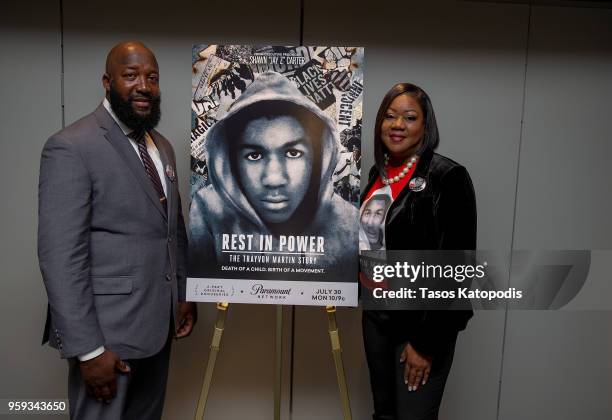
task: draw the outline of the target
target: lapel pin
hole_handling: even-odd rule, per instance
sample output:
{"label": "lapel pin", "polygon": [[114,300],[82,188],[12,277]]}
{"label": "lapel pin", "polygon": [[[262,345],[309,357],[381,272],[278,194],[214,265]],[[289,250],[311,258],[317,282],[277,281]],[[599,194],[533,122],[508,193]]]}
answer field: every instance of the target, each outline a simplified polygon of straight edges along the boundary
{"label": "lapel pin", "polygon": [[409,186],[410,190],[417,192],[419,192],[425,189],[426,185],[426,181],[424,178],[420,177],[414,177],[416,178],[412,178],[409,182]]}
{"label": "lapel pin", "polygon": [[167,164],[166,167],[165,171],[167,176],[170,180],[172,182],[174,182],[176,177],[174,170],[170,164]]}

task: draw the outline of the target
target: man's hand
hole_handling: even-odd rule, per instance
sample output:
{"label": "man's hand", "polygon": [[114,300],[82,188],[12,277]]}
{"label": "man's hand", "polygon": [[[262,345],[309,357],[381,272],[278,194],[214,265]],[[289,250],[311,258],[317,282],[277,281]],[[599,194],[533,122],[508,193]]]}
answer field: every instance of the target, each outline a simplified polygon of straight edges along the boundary
{"label": "man's hand", "polygon": [[400,364],[405,362],[404,375],[404,379],[409,391],[416,391],[420,385],[425,385],[430,375],[432,358],[429,356],[422,355],[415,350],[410,344],[407,344],[404,349],[400,357]]}
{"label": "man's hand", "polygon": [[193,302],[179,302],[178,321],[178,327],[175,333],[176,338],[178,339],[186,337],[190,335],[197,320],[197,305]]}
{"label": "man's hand", "polygon": [[94,358],[80,363],[79,365],[82,378],[86,385],[89,394],[101,402],[110,403],[111,399],[115,397],[117,388],[116,371],[127,373],[131,372],[129,366],[120,359],[117,354],[110,350],[106,349],[102,354]]}

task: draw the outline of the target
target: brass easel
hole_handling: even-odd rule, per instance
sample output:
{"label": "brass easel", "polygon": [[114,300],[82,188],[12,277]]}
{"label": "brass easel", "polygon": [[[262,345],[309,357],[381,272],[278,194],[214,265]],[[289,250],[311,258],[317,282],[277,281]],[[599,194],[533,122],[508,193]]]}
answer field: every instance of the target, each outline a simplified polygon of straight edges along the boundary
{"label": "brass easel", "polygon": [[349,397],[342,357],[342,351],[336,319],[336,306],[326,306],[326,310],[328,318],[329,334],[331,343],[333,359],[335,364],[337,380],[341,398],[343,413],[343,420],[352,420]]}
{"label": "brass easel", "polygon": [[207,365],[205,372],[203,383],[196,410],[195,419],[203,419],[205,409],[212,380],[212,377],[218,353],[220,348],[220,344],[225,324],[229,303],[225,302],[217,303],[217,318],[214,329]]}
{"label": "brass easel", "polygon": [[283,309],[282,305],[276,305],[276,317],[275,340],[275,351],[274,349],[275,358],[274,393],[274,420],[280,420],[281,400],[282,369],[282,343]]}
{"label": "brass easel", "polygon": [[[227,302],[217,303],[217,319],[215,325],[202,387],[196,410],[195,420],[203,420],[214,369],[224,328],[229,305]],[[336,306],[327,306],[326,310],[328,317],[329,333],[338,384],[340,392],[344,420],[352,420],[347,384],[343,365],[342,354],[338,329],[336,319]],[[276,310],[275,341],[274,409],[274,420],[280,420],[282,371],[282,330],[283,322],[282,305],[277,305]]]}

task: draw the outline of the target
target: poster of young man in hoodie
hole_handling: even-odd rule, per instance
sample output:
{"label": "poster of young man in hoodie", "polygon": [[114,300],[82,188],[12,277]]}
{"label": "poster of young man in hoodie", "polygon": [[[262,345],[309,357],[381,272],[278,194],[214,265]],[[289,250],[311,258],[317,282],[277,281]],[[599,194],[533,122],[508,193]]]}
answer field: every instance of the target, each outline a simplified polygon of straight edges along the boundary
{"label": "poster of young man in hoodie", "polygon": [[361,132],[363,79],[362,70],[363,49],[342,47],[278,47],[205,45],[193,47],[192,160],[188,289],[191,300],[283,304],[356,305],[359,234],[359,216],[356,202],[338,190],[338,168],[346,163],[340,156],[354,147],[355,132]]}

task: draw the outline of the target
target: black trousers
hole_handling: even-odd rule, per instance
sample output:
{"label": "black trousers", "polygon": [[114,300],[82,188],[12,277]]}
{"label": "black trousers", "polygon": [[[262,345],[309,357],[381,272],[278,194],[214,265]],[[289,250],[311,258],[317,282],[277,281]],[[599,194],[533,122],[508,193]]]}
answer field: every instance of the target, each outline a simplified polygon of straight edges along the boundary
{"label": "black trousers", "polygon": [[[374,403],[373,420],[437,420],[439,408],[442,398],[447,378],[451,368],[454,354],[455,341],[449,344],[446,349],[440,349],[439,354],[433,358],[430,376],[426,385],[420,385],[417,391],[409,392],[407,386],[404,382],[404,363],[399,362],[401,354],[407,343],[397,339],[397,325],[392,322],[390,311],[363,311],[362,323],[364,343]],[[405,328],[411,328],[408,324]]]}
{"label": "black trousers", "polygon": [[156,355],[142,359],[129,359],[123,360],[129,365],[131,370],[130,374],[117,373],[117,396],[112,399],[110,404],[101,403],[88,394],[80,373],[79,362],[75,359],[69,360],[69,395],[70,419],[79,420],[161,420],[164,402],[173,334],[173,325],[164,346]]}

